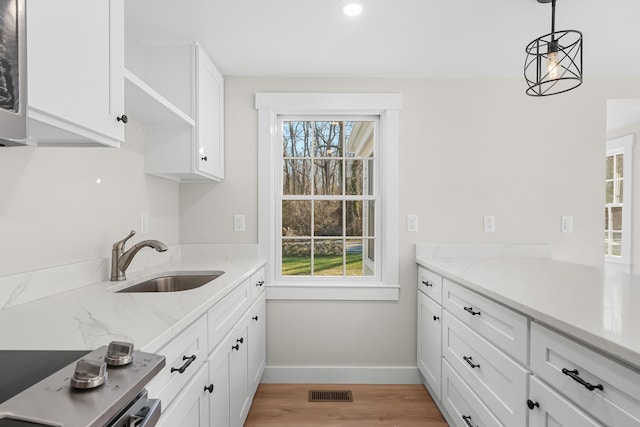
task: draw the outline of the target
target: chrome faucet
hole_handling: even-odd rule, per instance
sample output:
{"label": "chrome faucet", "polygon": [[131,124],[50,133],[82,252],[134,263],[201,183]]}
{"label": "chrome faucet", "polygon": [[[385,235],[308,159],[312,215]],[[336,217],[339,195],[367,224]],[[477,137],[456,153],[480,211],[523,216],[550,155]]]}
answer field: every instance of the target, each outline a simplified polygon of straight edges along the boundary
{"label": "chrome faucet", "polygon": [[125,280],[126,278],[125,272],[135,255],[144,247],[151,247],[159,252],[163,252],[168,249],[165,244],[157,240],[145,240],[138,243],[125,252],[124,247],[125,243],[136,233],[133,229],[128,236],[121,240],[113,244],[112,250],[111,273],[111,281],[116,281]]}

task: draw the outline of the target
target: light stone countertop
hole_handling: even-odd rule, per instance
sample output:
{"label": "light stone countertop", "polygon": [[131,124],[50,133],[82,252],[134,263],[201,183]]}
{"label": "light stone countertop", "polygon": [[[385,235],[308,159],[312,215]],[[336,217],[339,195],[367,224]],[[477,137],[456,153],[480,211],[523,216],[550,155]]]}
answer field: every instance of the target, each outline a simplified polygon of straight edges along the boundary
{"label": "light stone countertop", "polygon": [[575,338],[638,370],[640,369],[640,276],[623,273],[608,272],[602,269],[543,258],[476,257],[460,258],[431,257],[418,251],[416,258],[417,263],[461,285],[473,290],[528,316],[537,322],[551,327]]}
{"label": "light stone countertop", "polygon": [[[41,350],[91,350],[115,340],[133,342],[137,349],[149,352],[156,352],[174,336],[202,315],[214,304],[264,264],[264,260],[253,257],[231,259],[226,258],[186,258],[173,261],[127,275],[129,280],[118,282],[104,281],[94,283],[72,290],[5,309],[0,311],[0,349]],[[163,293],[114,293],[141,279],[162,272],[195,271],[217,270],[226,272],[214,281],[199,288],[187,291]]]}

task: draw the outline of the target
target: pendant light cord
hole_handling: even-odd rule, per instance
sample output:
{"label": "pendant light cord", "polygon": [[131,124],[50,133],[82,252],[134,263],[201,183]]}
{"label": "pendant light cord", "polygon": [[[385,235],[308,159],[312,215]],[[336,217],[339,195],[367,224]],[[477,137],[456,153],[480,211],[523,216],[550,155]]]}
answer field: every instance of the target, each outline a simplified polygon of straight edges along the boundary
{"label": "pendant light cord", "polygon": [[551,24],[552,41],[556,40],[555,39],[555,14],[556,0],[552,0],[552,26]]}

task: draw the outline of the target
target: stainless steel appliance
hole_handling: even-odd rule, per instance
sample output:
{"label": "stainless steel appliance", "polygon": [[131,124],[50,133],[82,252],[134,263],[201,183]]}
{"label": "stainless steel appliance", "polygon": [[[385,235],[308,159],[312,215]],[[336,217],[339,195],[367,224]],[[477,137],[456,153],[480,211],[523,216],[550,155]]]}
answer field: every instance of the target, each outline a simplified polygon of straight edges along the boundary
{"label": "stainless steel appliance", "polygon": [[[148,398],[145,386],[165,365],[165,358],[161,355],[134,351],[131,343],[113,342],[89,353],[29,386],[0,404],[0,427],[135,427],[153,427],[160,416],[160,401]],[[9,366],[13,378],[31,377],[28,381],[33,383],[33,369],[43,374],[48,363],[44,358],[47,354],[59,362],[65,358],[73,356],[75,352],[65,352],[58,354],[54,352],[32,352],[21,362],[24,375],[20,375],[18,368]],[[5,392],[12,387],[24,388],[25,384],[12,385],[5,364],[0,387]],[[9,356],[3,351],[0,357],[20,357],[20,351]]]}
{"label": "stainless steel appliance", "polygon": [[25,0],[0,0],[0,146],[24,145],[27,141],[27,77]]}

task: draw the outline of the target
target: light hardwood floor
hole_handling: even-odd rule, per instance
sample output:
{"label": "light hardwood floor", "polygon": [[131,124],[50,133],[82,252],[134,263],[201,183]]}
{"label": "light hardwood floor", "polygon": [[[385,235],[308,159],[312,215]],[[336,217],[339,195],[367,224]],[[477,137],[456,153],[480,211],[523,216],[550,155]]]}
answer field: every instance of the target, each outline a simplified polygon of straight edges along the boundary
{"label": "light hardwood floor", "polygon": [[[447,427],[447,424],[423,385],[342,385],[274,384],[260,384],[244,427],[420,427]],[[308,390],[351,390],[353,394],[353,402],[308,402],[308,392]]]}

